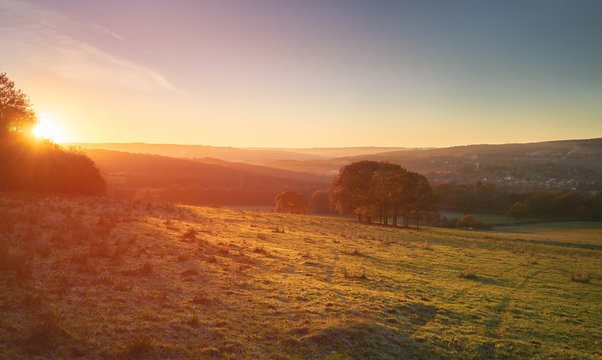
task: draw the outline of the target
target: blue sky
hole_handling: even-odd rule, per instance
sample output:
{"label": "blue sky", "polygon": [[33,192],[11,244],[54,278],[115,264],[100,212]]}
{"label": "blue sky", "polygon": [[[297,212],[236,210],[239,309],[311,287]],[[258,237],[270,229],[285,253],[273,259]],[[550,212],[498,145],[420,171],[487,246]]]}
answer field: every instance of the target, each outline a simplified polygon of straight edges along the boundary
{"label": "blue sky", "polygon": [[6,72],[31,98],[39,113],[62,128],[65,141],[132,141],[242,146],[444,146],[474,143],[502,143],[602,136],[602,33],[600,1],[364,1],[344,0],[319,1],[247,0],[225,1],[26,1],[0,0],[0,71]]}

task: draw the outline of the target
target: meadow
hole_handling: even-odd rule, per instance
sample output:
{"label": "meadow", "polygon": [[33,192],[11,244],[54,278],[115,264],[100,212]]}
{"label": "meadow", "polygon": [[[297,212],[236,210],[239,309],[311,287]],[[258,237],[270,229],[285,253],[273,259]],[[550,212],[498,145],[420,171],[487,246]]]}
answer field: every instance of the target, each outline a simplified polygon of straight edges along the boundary
{"label": "meadow", "polygon": [[117,200],[95,197],[71,197],[5,193],[0,196],[0,359],[61,358],[102,359],[241,359],[302,359],[313,358],[340,359],[598,359],[602,351],[602,223],[521,224],[486,232],[435,228],[407,229],[359,224],[348,219],[283,214]]}

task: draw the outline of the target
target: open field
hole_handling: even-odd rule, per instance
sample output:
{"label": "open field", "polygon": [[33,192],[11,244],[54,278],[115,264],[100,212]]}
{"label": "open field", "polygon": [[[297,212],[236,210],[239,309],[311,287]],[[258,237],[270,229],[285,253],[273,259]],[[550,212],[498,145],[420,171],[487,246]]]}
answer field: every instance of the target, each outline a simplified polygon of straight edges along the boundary
{"label": "open field", "polygon": [[264,213],[114,200],[90,197],[58,197],[5,194],[0,195],[0,359],[48,358],[203,359],[207,358],[452,359],[532,359],[598,359],[602,351],[602,227],[599,223],[517,226],[499,233],[427,228],[420,230],[361,225],[346,219]]}

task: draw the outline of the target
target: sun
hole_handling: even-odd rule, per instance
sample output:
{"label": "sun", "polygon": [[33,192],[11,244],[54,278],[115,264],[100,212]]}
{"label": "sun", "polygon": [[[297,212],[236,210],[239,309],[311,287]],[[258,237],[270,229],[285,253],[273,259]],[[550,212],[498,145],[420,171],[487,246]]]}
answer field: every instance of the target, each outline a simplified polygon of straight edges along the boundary
{"label": "sun", "polygon": [[33,135],[38,138],[50,140],[54,142],[61,142],[64,138],[64,133],[62,129],[58,123],[55,119],[47,115],[40,115],[38,118],[38,122],[32,130]]}

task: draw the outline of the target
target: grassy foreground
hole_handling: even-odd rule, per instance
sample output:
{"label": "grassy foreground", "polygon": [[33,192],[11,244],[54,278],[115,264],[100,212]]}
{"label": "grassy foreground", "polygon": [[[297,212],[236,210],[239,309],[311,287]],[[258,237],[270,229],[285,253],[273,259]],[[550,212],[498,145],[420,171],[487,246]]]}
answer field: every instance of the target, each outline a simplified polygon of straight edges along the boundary
{"label": "grassy foreground", "polygon": [[571,228],[546,225],[511,228],[506,232],[484,232],[436,229],[411,230],[362,225],[343,219],[265,213],[88,198],[4,194],[0,196],[0,358],[112,358],[201,359],[210,358],[447,359],[525,358],[597,359],[602,352],[602,283],[601,278],[602,224],[582,223]]}

